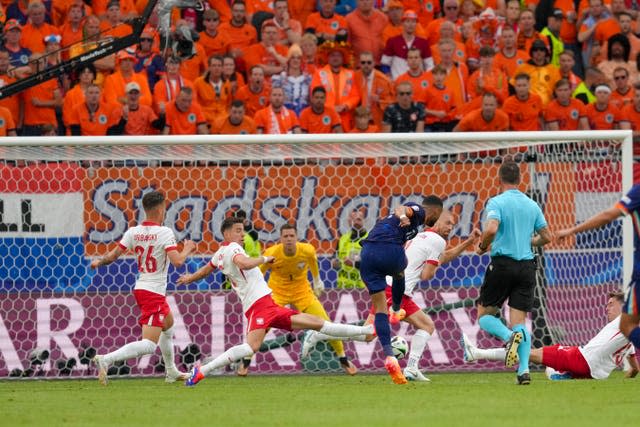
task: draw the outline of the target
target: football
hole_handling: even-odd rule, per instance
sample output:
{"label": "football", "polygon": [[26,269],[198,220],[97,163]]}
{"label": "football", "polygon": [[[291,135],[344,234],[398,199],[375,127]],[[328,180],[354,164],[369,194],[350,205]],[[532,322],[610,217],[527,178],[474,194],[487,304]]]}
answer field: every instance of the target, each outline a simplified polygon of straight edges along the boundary
{"label": "football", "polygon": [[391,340],[391,345],[393,349],[394,356],[398,359],[403,359],[406,355],[408,351],[408,343],[403,337],[399,336],[394,336]]}

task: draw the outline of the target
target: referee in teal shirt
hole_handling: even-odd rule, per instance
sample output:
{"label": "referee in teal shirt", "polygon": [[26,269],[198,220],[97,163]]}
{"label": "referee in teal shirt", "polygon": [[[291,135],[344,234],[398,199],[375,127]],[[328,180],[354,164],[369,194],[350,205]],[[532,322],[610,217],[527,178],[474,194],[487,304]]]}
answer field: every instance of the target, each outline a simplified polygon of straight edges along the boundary
{"label": "referee in teal shirt", "polygon": [[[519,190],[520,178],[520,166],[512,161],[504,161],[499,170],[501,193],[488,201],[486,208],[486,220],[477,253],[484,254],[491,245],[491,262],[486,271],[479,298],[477,302],[479,327],[507,343],[505,363],[508,367],[512,366],[519,360],[517,383],[523,385],[530,384],[529,365],[529,357],[531,346],[531,336],[525,325],[526,314],[533,309],[536,266],[532,246],[542,246],[551,241],[552,237],[543,214],[539,205]],[[507,299],[510,309],[510,329],[496,316]]]}

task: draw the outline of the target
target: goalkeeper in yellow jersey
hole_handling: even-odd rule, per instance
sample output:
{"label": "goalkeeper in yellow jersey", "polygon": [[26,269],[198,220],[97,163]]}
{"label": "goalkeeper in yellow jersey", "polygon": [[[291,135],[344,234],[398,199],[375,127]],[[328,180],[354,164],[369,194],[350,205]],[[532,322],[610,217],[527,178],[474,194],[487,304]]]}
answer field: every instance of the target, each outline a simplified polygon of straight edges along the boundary
{"label": "goalkeeper in yellow jersey", "polygon": [[[270,270],[268,285],[272,290],[272,298],[279,306],[292,305],[300,312],[316,315],[326,320],[330,319],[317,297],[324,291],[324,285],[319,276],[319,270],[316,250],[311,244],[298,242],[295,225],[285,224],[280,228],[280,243],[270,247],[262,255],[276,258],[273,263],[265,264],[261,266],[263,273]],[[329,341],[346,373],[353,375],[357,374],[357,369],[345,354],[342,341]],[[245,359],[236,372],[241,376],[247,375],[250,360]],[[313,289],[308,279],[309,270],[313,279]]]}

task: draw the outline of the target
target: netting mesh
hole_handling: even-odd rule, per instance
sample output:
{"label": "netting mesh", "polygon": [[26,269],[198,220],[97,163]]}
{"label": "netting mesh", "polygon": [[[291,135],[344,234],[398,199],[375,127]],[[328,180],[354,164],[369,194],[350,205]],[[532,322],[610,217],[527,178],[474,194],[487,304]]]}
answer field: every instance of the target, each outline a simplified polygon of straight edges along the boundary
{"label": "netting mesh", "polygon": [[[497,170],[506,153],[521,163],[523,178],[521,189],[539,202],[553,230],[580,222],[616,201],[621,196],[622,151],[620,134],[607,138],[529,139],[493,141],[478,135],[478,141],[410,135],[405,142],[387,142],[382,134],[371,140],[343,137],[332,142],[327,138],[262,137],[258,139],[179,141],[184,145],[172,145],[170,139],[80,143],[79,139],[45,141],[48,145],[6,145],[2,147],[0,205],[0,376],[24,376],[93,375],[87,361],[93,352],[104,353],[139,338],[138,311],[131,293],[137,272],[133,253],[95,271],[88,269],[91,258],[101,256],[114,247],[126,229],[142,220],[141,198],[153,188],[165,192],[168,202],[166,225],[173,228],[178,240],[193,239],[198,249],[182,269],[170,268],[168,298],[174,317],[178,367],[185,370],[195,359],[217,354],[243,340],[246,323],[237,297],[225,287],[221,273],[177,290],[174,284],[179,274],[198,269],[216,249],[220,240],[219,223],[235,209],[245,209],[263,249],[278,241],[280,225],[295,221],[299,240],[311,243],[318,252],[321,277],[329,289],[319,298],[333,321],[356,323],[367,317],[369,298],[365,290],[336,289],[337,272],[331,265],[339,237],[349,230],[349,214],[355,209],[363,210],[367,229],[396,205],[408,201],[421,201],[425,194],[439,195],[458,218],[449,243],[455,245],[479,226],[486,201],[498,192]],[[536,345],[558,342],[566,344],[586,343],[605,322],[606,291],[622,287],[622,232],[621,221],[597,231],[580,234],[566,247],[550,246],[540,255],[536,307],[530,319]],[[420,365],[428,371],[501,368],[495,363],[464,365],[458,342],[462,331],[483,346],[499,345],[476,326],[474,303],[489,258],[468,252],[440,269],[435,278],[422,284],[413,297],[435,320],[437,330],[426,349]],[[252,368],[255,373],[325,372],[340,369],[334,354],[322,344],[305,361],[299,358],[301,334],[271,331]],[[362,371],[381,371],[383,363],[376,343],[345,342],[347,353]],[[162,372],[160,352],[112,368],[112,373],[137,375]],[[413,328],[403,324],[393,332],[411,341]]]}

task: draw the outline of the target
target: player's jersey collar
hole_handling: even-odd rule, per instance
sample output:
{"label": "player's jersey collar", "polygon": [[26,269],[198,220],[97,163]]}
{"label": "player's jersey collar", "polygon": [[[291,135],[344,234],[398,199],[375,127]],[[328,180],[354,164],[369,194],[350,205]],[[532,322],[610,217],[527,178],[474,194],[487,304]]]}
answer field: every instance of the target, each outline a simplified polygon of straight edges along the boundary
{"label": "player's jersey collar", "polygon": [[161,225],[152,221],[145,221],[147,220],[143,221],[141,225],[144,226],[159,226]]}

